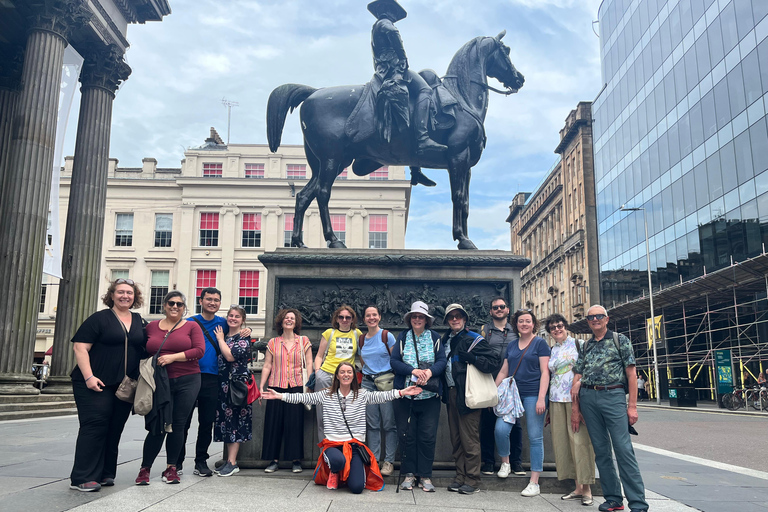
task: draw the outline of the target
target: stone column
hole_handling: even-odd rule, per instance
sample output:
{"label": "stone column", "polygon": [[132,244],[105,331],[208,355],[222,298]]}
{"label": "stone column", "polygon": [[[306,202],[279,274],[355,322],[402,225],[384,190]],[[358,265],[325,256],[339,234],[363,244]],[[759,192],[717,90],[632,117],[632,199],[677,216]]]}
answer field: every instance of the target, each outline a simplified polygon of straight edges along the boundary
{"label": "stone column", "polygon": [[[0,43],[0,191],[3,190],[5,171],[9,162],[12,119],[19,94],[23,63],[23,48],[15,45]],[[3,198],[0,194],[0,202]]]}
{"label": "stone column", "polygon": [[130,74],[130,67],[124,62],[121,50],[116,45],[81,51],[84,61],[80,76],[81,98],[62,261],[62,275],[58,296],[51,371],[46,393],[71,393],[71,382],[68,376],[75,364],[71,338],[85,318],[97,310],[99,293],[101,259],[108,174],[112,107],[116,89]]}
{"label": "stone column", "polygon": [[70,30],[83,26],[92,15],[82,0],[60,0],[56,2],[43,2],[33,6],[22,74],[22,86],[13,117],[9,162],[5,172],[0,213],[0,276],[5,292],[0,295],[0,394],[38,394],[31,371],[36,333],[39,298],[54,152],[59,94],[64,52]]}

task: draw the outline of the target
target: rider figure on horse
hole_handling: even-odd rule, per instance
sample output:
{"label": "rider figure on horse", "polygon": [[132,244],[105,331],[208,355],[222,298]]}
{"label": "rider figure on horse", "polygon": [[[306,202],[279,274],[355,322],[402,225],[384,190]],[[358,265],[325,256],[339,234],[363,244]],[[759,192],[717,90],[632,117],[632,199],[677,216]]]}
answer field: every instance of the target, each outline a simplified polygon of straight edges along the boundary
{"label": "rider figure on horse", "polygon": [[405,97],[399,96],[395,110],[405,116],[409,116],[408,94],[416,96],[412,122],[417,142],[417,154],[446,152],[447,147],[432,140],[429,135],[428,128],[432,89],[420,75],[410,70],[400,34],[394,23],[405,18],[408,14],[396,0],[375,0],[366,7],[377,19],[372,28],[372,47],[374,59],[375,72],[384,85],[404,86],[406,93]]}

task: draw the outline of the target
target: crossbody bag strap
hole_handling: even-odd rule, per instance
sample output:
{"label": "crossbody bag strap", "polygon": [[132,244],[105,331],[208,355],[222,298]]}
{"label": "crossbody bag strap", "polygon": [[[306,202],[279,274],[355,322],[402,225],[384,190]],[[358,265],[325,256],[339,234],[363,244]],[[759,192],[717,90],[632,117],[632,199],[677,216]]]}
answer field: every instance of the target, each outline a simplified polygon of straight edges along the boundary
{"label": "crossbody bag strap", "polygon": [[520,366],[525,355],[527,351],[533,343],[535,339],[536,338],[534,338],[523,351],[521,357],[515,370],[511,376],[514,380],[514,377]]}
{"label": "crossbody bag strap", "polygon": [[200,327],[208,340],[214,348],[217,354],[217,356],[222,354],[217,342],[213,338],[208,331],[199,320],[197,317],[191,317]]}
{"label": "crossbody bag strap", "polygon": [[[157,352],[153,357],[155,361],[156,361],[158,357],[161,350],[169,336],[176,328],[183,319],[180,319],[166,334]],[[159,327],[159,323],[158,321],[158,325]]]}
{"label": "crossbody bag strap", "polygon": [[340,394],[337,390],[337,397],[342,415],[343,419],[352,439],[356,439],[353,434],[346,418],[345,412],[343,407],[342,406]]}
{"label": "crossbody bag strap", "polygon": [[120,324],[124,333],[125,339],[124,365],[124,375],[127,375],[127,359],[128,337],[128,331],[124,324],[117,314],[114,310],[110,308],[110,309]]}

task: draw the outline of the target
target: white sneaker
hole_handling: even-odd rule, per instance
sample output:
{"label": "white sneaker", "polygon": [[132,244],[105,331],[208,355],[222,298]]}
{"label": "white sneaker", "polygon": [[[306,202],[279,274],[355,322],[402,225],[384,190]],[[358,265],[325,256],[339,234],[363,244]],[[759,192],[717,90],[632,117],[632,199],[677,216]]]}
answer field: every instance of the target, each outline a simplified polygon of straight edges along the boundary
{"label": "white sneaker", "polygon": [[521,493],[522,496],[527,497],[531,497],[536,496],[540,494],[540,485],[532,482],[530,482],[527,486]]}
{"label": "white sneaker", "polygon": [[506,463],[502,462],[500,469],[497,474],[497,477],[502,478],[508,478],[511,472],[511,467],[509,463]]}

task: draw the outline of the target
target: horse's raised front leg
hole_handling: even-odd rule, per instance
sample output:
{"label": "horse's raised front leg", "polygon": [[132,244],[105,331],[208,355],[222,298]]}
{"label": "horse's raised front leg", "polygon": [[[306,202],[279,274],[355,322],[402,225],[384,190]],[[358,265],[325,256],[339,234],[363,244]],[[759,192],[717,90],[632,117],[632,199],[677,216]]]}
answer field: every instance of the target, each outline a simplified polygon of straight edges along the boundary
{"label": "horse's raised front leg", "polygon": [[458,241],[458,249],[478,249],[468,237],[468,231],[467,222],[469,210],[469,186],[470,178],[469,155],[470,157],[469,149],[465,149],[458,154],[449,157],[449,174],[451,189],[453,209],[453,239]]}
{"label": "horse's raised front leg", "polygon": [[342,169],[341,164],[335,159],[328,159],[321,163],[321,168],[317,193],[317,200],[324,237],[327,242],[329,248],[346,248],[346,245],[337,238],[333,230],[328,206],[332,187],[335,179]]}

